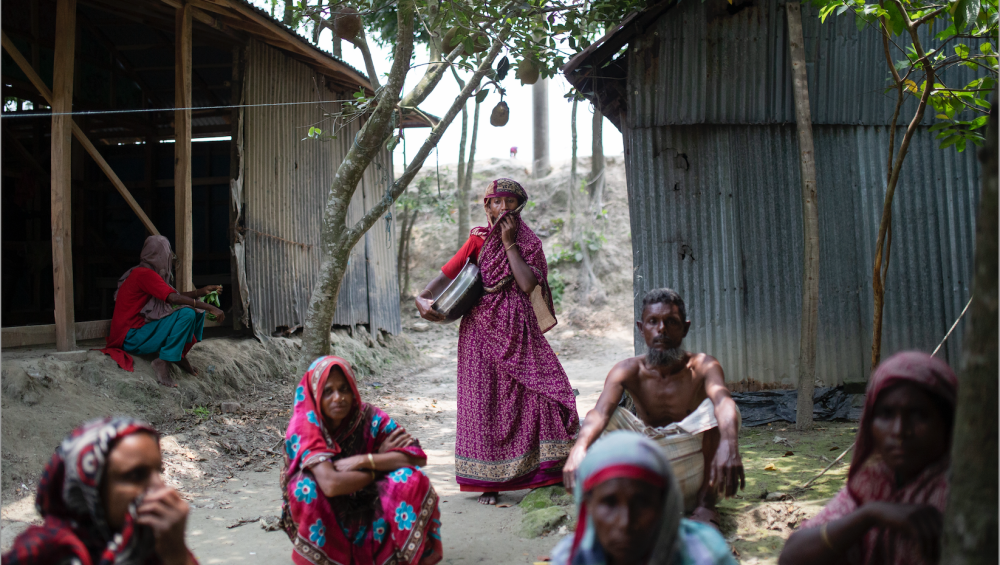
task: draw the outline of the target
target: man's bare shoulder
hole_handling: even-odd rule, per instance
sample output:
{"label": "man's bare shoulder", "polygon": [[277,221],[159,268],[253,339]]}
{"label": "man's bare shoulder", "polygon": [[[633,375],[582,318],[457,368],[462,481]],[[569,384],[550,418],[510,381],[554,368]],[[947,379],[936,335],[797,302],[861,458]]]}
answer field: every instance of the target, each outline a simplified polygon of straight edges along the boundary
{"label": "man's bare shoulder", "polygon": [[644,356],[635,356],[637,357],[628,358],[617,363],[615,365],[609,375],[609,378],[613,378],[617,380],[626,380],[634,377],[639,374],[641,367],[641,362],[644,358]]}
{"label": "man's bare shoulder", "polygon": [[689,366],[695,376],[704,378],[708,373],[714,369],[721,369],[721,365],[717,359],[712,356],[705,353],[691,353],[690,355]]}

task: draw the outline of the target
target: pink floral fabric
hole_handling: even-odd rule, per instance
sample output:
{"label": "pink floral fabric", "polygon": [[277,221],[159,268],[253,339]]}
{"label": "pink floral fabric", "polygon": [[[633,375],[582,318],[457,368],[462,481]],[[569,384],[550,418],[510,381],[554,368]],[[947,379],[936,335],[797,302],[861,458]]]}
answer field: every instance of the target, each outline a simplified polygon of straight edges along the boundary
{"label": "pink floral fabric", "polygon": [[[282,522],[293,544],[292,560],[300,565],[434,564],[442,559],[438,497],[428,478],[419,467],[405,467],[389,473],[380,473],[376,482],[377,498],[372,520],[361,523],[343,519],[335,509],[335,501],[324,496],[311,470],[317,464],[356,454],[375,453],[390,434],[398,428],[397,423],[377,407],[361,402],[354,376],[347,362],[338,357],[328,356],[316,360],[305,374],[295,392],[292,415],[286,434],[286,462],[281,479],[284,500]],[[355,405],[339,429],[331,431],[325,426],[320,404],[323,389],[330,371],[335,365],[342,369],[354,391]],[[395,449],[420,457],[427,457],[418,444],[404,449]]]}
{"label": "pink floral fabric", "polygon": [[[540,284],[536,292],[544,301],[537,307],[514,281],[498,229],[474,228],[472,234],[486,236],[479,257],[479,265],[486,292],[478,305],[462,318],[458,347],[458,422],[456,438],[456,476],[462,491],[485,492],[532,488],[561,482],[561,470],[579,428],[575,399],[566,374],[542,333],[556,323],[547,281],[547,265],[540,240],[520,217],[516,242],[520,253]],[[508,192],[522,188],[508,179],[499,179],[507,184],[498,188]],[[551,323],[541,328],[536,312],[551,316]]]}

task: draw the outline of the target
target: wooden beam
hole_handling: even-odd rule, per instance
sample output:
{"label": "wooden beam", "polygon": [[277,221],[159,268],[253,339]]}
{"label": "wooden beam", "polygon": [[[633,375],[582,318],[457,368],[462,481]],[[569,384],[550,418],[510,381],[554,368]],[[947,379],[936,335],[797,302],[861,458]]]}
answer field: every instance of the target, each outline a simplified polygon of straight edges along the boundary
{"label": "wooden beam", "polygon": [[70,351],[76,349],[72,250],[71,208],[72,118],[68,115],[72,110],[76,24],[76,0],[57,0],[53,74],[51,144],[51,223],[53,263],[55,342],[58,351]]}
{"label": "wooden beam", "polygon": [[[97,163],[142,222],[151,235],[160,235],[157,229],[110,166],[78,125],[70,119],[72,133]],[[5,33],[0,32],[0,39],[3,47],[26,75],[50,106],[54,106],[52,93]]]}
{"label": "wooden beam", "polygon": [[[33,326],[8,327],[0,329],[0,346],[7,348],[51,344],[56,342],[56,325],[35,325]],[[111,320],[101,320],[88,322],[79,322],[75,324],[74,334],[76,340],[100,339],[109,335]]]}
{"label": "wooden beam", "polygon": [[176,276],[177,289],[182,292],[193,290],[192,194],[191,145],[191,134],[192,76],[192,42],[193,8],[186,5],[176,8],[175,47],[175,142],[174,146],[175,162],[174,186],[175,200],[175,252],[177,257]]}

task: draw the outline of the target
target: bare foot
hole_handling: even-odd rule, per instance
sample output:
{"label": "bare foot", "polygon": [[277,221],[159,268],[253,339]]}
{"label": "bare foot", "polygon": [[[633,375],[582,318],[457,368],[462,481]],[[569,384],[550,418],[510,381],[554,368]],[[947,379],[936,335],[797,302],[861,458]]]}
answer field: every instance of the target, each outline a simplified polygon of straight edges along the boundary
{"label": "bare foot", "polygon": [[720,528],[721,522],[720,516],[716,510],[704,506],[700,506],[691,513],[691,519],[693,520],[711,525],[718,530]]}
{"label": "bare foot", "polygon": [[478,502],[485,505],[495,505],[497,502],[499,496],[499,492],[485,492],[479,497]]}
{"label": "bare foot", "polygon": [[191,364],[184,356],[180,361],[174,363],[191,375],[198,376],[198,370],[194,367]]}
{"label": "bare foot", "polygon": [[152,365],[157,380],[161,385],[169,387],[178,387],[177,383],[170,377],[170,366],[168,362],[158,358],[152,361],[151,365]]}

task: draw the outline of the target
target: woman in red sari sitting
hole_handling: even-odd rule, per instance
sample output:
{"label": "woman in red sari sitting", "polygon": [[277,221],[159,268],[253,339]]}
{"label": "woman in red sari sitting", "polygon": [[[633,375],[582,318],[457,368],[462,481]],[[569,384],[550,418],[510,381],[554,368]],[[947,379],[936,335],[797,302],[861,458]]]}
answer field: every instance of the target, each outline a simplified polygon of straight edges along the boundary
{"label": "woman in red sari sitting", "polygon": [[895,354],[878,366],[870,379],[847,484],[816,517],[806,522],[789,539],[779,559],[780,565],[877,565],[926,565],[939,563],[942,516],[948,497],[948,473],[951,436],[958,385],[956,376],[946,363],[923,352],[913,351]]}
{"label": "woman in red sari sitting", "polygon": [[431,565],[442,559],[438,497],[428,478],[420,469],[427,459],[418,443],[381,410],[361,401],[351,367],[340,357],[327,356],[316,360],[305,374],[295,392],[293,411],[286,435],[286,464],[280,478],[284,498],[282,523],[293,543],[292,561],[300,565],[382,565],[386,563]]}
{"label": "woman in red sari sitting", "polygon": [[543,334],[557,324],[547,279],[547,265],[540,240],[520,217],[529,195],[515,180],[503,178],[491,182],[484,193],[484,206],[489,226],[472,228],[468,241],[415,300],[423,318],[438,322],[444,317],[432,308],[433,298],[441,293],[469,259],[479,265],[485,292],[480,302],[462,317],[458,347],[458,403],[456,443],[456,475],[462,491],[483,493],[478,502],[495,505],[499,492],[541,487],[562,482],[561,470],[579,428],[579,419],[569,379]]}

